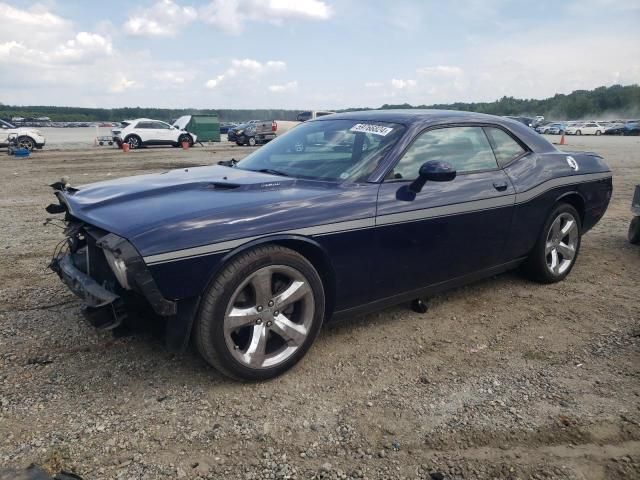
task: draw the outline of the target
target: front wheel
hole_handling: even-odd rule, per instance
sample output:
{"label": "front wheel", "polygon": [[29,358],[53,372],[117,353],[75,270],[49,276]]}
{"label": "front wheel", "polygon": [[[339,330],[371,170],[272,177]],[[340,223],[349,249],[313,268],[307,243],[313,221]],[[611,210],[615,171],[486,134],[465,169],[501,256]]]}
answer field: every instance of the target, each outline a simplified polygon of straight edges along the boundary
{"label": "front wheel", "polygon": [[22,148],[26,149],[32,152],[35,147],[35,141],[31,138],[27,136],[22,136],[17,139],[18,145],[21,149]]}
{"label": "front wheel", "polygon": [[582,134],[581,130],[577,130],[576,133],[576,135],[582,135]]}
{"label": "front wheel", "polygon": [[249,137],[247,141],[247,144],[250,146],[256,146],[256,142],[257,144],[255,137]]}
{"label": "front wheel", "polygon": [[181,135],[178,140],[178,146],[181,146],[183,142],[188,142],[189,147],[192,147],[194,142],[193,143],[193,138],[189,135],[188,135],[184,134],[186,135]]}
{"label": "front wheel", "polygon": [[577,258],[581,242],[581,223],[580,216],[573,206],[562,202],[553,211],[547,220],[534,247],[524,265],[524,269],[530,278],[542,283],[553,283],[563,280],[570,272],[574,265]]}
{"label": "front wheel", "polygon": [[295,251],[275,245],[255,248],[237,257],[219,274],[204,295],[195,325],[194,341],[201,355],[209,364],[230,377],[245,380],[264,380],[277,376],[292,367],[304,356],[318,334],[324,318],[325,300],[323,285],[319,275],[311,263]]}

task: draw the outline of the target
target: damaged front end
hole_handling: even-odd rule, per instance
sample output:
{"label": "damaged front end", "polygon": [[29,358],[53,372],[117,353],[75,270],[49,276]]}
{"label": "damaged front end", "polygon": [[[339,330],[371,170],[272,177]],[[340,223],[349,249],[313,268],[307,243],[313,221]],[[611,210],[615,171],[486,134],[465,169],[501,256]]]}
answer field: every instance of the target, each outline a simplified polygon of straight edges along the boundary
{"label": "damaged front end", "polygon": [[[49,266],[74,293],[84,300],[83,313],[92,325],[101,329],[113,329],[121,325],[130,312],[150,306],[155,313],[164,317],[174,316],[177,312],[177,303],[164,298],[157,287],[140,254],[126,239],[75,219],[67,210],[66,217],[65,239],[55,251]],[[66,206],[59,192],[56,192],[63,210]]]}

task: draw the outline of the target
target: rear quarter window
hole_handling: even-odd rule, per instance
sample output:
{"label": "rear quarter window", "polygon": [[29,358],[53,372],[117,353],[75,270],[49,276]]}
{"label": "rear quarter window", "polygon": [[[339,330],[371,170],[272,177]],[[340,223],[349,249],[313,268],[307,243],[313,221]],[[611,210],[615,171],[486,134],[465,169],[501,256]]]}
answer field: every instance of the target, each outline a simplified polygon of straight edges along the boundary
{"label": "rear quarter window", "polygon": [[516,140],[507,133],[501,129],[493,127],[486,127],[485,130],[490,140],[497,162],[502,168],[526,151]]}

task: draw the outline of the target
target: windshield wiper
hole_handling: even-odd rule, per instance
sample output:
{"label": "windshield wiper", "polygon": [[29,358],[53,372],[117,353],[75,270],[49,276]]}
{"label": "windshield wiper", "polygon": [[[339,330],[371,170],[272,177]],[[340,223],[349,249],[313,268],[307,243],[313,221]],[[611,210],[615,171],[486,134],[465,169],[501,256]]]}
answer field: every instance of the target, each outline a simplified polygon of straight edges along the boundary
{"label": "windshield wiper", "polygon": [[288,177],[289,175],[283,172],[273,169],[267,168],[262,169],[256,170],[261,173],[266,173],[279,176],[283,176]]}

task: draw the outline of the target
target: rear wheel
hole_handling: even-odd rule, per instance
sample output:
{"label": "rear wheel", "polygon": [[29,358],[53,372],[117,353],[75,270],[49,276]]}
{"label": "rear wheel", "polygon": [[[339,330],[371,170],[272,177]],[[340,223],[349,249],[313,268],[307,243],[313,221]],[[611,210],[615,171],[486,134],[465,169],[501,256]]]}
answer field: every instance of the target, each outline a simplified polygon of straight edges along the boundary
{"label": "rear wheel", "polygon": [[280,246],[266,246],[254,249],[237,257],[219,274],[203,297],[202,304],[195,324],[194,341],[202,357],[211,365],[230,377],[246,380],[264,380],[277,376],[292,367],[302,358],[317,336],[323,320],[325,304],[323,287],[320,277],[310,262],[296,252]]}
{"label": "rear wheel", "polygon": [[553,283],[563,280],[570,272],[574,265],[577,258],[581,242],[581,223],[579,214],[573,206],[562,202],[553,211],[549,217],[539,237],[524,266],[525,272],[533,279],[542,283]]}
{"label": "rear wheel", "polygon": [[577,130],[576,133],[576,135],[582,135],[582,134],[581,130]]}
{"label": "rear wheel", "polygon": [[600,130],[596,130],[596,131],[595,135],[598,136],[600,136],[602,132]]}

